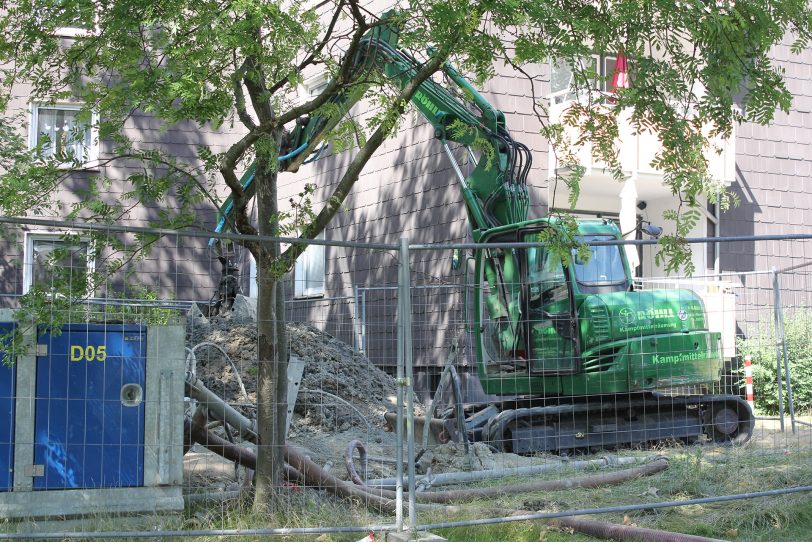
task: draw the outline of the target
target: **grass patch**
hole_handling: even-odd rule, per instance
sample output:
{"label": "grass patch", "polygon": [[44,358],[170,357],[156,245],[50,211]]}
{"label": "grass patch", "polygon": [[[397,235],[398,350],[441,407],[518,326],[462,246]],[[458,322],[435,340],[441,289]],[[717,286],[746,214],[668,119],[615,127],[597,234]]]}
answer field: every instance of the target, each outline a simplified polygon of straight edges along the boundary
{"label": "grass patch", "polygon": [[550,528],[539,522],[512,522],[512,523],[485,525],[439,529],[432,532],[446,538],[451,542],[503,542],[507,541],[514,542],[585,542],[594,541],[594,538],[589,537],[575,533]]}
{"label": "grass patch", "polygon": [[[417,523],[423,525],[504,516],[513,511],[556,512],[672,501],[763,491],[770,489],[812,485],[812,431],[805,429],[798,435],[780,434],[780,446],[770,446],[756,439],[745,447],[736,448],[708,445],[662,447],[652,451],[628,450],[617,453],[620,457],[665,456],[670,460],[666,471],[613,486],[499,496],[458,505],[453,513],[445,509],[419,509]],[[593,519],[741,542],[802,541],[812,540],[812,496],[807,492],[772,497],[604,514]],[[375,513],[359,502],[349,504],[317,489],[299,488],[282,491],[272,512],[256,513],[247,501],[231,501],[204,505],[199,503],[187,508],[177,529],[184,530],[276,528],[348,527],[394,524],[394,515]],[[542,521],[518,521],[506,523],[447,528],[433,531],[453,542],[505,542],[514,541],[581,542],[593,539],[582,535],[550,528]],[[277,536],[245,536],[238,539],[256,541],[274,539],[290,541],[356,542],[367,532]],[[598,469],[570,470],[477,483],[478,486],[513,485],[534,480],[568,478],[590,474]],[[213,542],[230,538],[211,536],[177,538],[184,541]],[[376,540],[383,539],[376,531]]]}

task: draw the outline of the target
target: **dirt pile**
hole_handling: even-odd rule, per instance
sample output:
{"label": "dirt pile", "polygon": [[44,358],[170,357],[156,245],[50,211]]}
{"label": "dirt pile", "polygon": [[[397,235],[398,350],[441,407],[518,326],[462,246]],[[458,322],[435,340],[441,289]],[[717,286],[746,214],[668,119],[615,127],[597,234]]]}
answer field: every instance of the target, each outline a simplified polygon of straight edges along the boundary
{"label": "dirt pile", "polygon": [[[395,435],[385,429],[384,412],[395,409],[397,388],[395,379],[369,361],[364,355],[345,343],[309,324],[291,322],[288,326],[290,355],[304,361],[301,383],[289,431],[289,442],[303,448],[317,463],[336,465],[335,473],[344,478],[343,458],[348,442],[358,438],[366,445],[370,456],[387,460],[395,454]],[[206,321],[191,318],[187,333],[187,347],[194,352],[192,364],[197,375],[209,389],[251,418],[255,415],[257,380],[257,325],[233,322],[228,318],[219,317]],[[388,461],[369,464],[366,473],[370,476],[390,476],[395,465]]]}
{"label": "dirt pile", "polygon": [[[396,395],[396,383],[394,378],[370,362],[364,355],[345,343],[305,323],[288,323],[290,354],[302,360],[304,364],[299,397],[330,394],[351,404],[365,417],[378,417],[383,424],[383,414],[393,402]],[[208,388],[230,403],[242,405],[256,402],[257,350],[257,330],[255,324],[233,324],[226,318],[216,318],[206,325],[190,326],[187,335],[187,346],[195,352],[195,372]],[[306,401],[297,401],[297,413],[305,414]]]}
{"label": "dirt pile", "polygon": [[[288,328],[290,353],[304,362],[301,382],[288,434],[288,443],[298,446],[317,463],[331,467],[334,474],[344,479],[348,478],[343,465],[348,444],[353,440],[360,440],[366,447],[369,460],[365,466],[356,458],[357,467],[363,479],[395,476],[396,434],[387,430],[384,413],[395,410],[397,389],[396,380],[346,343],[306,323],[289,323]],[[194,371],[209,389],[250,417],[255,417],[257,362],[257,325],[218,316],[208,321],[199,318],[191,319],[187,332],[187,347],[194,352]],[[503,464],[506,457],[514,458],[509,462],[517,466],[529,459],[507,454],[494,454],[485,444],[471,444],[471,456],[466,456],[463,445],[451,443],[434,448],[426,453],[422,462],[434,472],[446,472],[450,470],[490,469]],[[423,405],[416,404],[416,415],[423,415]]]}

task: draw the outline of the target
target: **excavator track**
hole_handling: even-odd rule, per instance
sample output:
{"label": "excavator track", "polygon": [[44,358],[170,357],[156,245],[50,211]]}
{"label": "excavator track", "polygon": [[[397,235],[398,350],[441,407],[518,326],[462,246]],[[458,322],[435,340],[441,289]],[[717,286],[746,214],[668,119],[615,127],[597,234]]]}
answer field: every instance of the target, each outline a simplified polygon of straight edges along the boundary
{"label": "excavator track", "polygon": [[677,440],[692,443],[706,438],[718,443],[743,444],[752,437],[755,420],[749,405],[740,397],[731,395],[671,396],[647,394],[642,396],[602,396],[582,402],[537,406],[525,406],[517,402],[514,408],[505,408],[478,427],[469,427],[468,438],[484,441],[497,450],[522,454],[546,451],[566,452],[649,444],[662,441]]}

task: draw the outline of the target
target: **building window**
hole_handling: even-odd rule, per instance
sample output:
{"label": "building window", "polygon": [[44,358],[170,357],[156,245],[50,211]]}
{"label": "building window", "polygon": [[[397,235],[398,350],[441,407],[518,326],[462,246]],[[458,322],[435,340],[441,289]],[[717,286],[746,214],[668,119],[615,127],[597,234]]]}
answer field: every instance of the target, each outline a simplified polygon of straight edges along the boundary
{"label": "building window", "polygon": [[94,263],[91,257],[90,241],[66,234],[48,233],[29,233],[26,237],[24,257],[23,282],[23,293],[27,293],[35,286],[46,291],[55,290],[68,291],[73,295],[83,295],[91,290],[89,283],[90,275],[94,269]]}
{"label": "building window", "polygon": [[[556,104],[579,100],[588,100],[591,93],[611,91],[611,82],[617,60],[617,55],[600,55],[596,54],[589,57],[579,59],[575,66],[563,60],[555,60],[551,62],[551,103]],[[576,75],[580,76],[576,82]]]}
{"label": "building window", "polygon": [[[300,255],[296,261],[294,271],[294,297],[308,297],[324,295],[325,283],[325,246],[312,244]],[[316,238],[324,240],[324,233],[323,232]]]}
{"label": "building window", "polygon": [[329,80],[326,72],[322,72],[314,76],[305,79],[301,86],[300,93],[303,102],[311,100],[321,94],[327,86],[329,82]]}
{"label": "building window", "polygon": [[97,152],[95,146],[97,138],[94,127],[96,123],[96,119],[92,117],[88,123],[85,113],[81,111],[81,106],[72,104],[52,105],[32,104],[31,113],[31,125],[29,142],[32,149],[39,147],[43,158],[49,160],[56,159],[67,167],[84,164],[97,158]]}

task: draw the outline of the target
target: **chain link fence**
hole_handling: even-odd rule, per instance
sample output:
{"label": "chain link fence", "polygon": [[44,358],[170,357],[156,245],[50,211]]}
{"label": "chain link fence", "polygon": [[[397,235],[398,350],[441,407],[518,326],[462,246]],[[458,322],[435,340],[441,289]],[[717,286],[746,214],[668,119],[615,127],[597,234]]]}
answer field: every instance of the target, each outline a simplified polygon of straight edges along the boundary
{"label": "chain link fence", "polygon": [[[3,219],[0,326],[5,363],[0,374],[0,539],[193,537],[327,534],[351,542],[373,533],[437,529],[451,537],[472,524],[543,521],[578,529],[577,515],[653,528],[689,523],[708,524],[706,534],[734,533],[748,523],[771,522],[777,509],[791,509],[812,485],[812,381],[809,239],[767,239],[783,256],[781,268],[662,278],[645,262],[637,280],[612,263],[614,244],[598,244],[593,263],[575,260],[572,270],[558,267],[539,244],[488,248],[500,264],[489,287],[478,286],[491,270],[475,260],[476,246],[383,245],[320,242],[323,267],[300,267],[282,278],[289,359],[287,378],[274,405],[264,404],[259,383],[272,364],[260,358],[262,313],[251,295],[259,281],[247,253],[224,236],[218,245],[202,234]],[[283,412],[286,468],[268,511],[252,507],[256,463],[268,454],[258,438],[260,411]],[[756,397],[747,397],[745,359],[750,361]],[[511,279],[507,258],[511,258],[526,280]]]}

